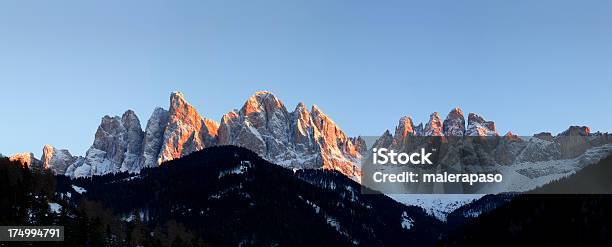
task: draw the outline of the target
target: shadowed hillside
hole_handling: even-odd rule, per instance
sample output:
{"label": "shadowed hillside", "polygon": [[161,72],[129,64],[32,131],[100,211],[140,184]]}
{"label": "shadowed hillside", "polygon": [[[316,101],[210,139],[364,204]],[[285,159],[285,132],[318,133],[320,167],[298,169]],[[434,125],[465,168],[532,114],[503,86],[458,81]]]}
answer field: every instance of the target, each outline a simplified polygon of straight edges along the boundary
{"label": "shadowed hillside", "polygon": [[[460,246],[490,244],[509,246],[532,245],[555,246],[565,246],[573,244],[580,246],[612,246],[612,200],[612,194],[591,194],[586,195],[574,194],[526,194],[514,196],[512,200],[471,220],[453,231],[448,238],[440,243],[443,246]],[[573,175],[532,191],[534,193],[541,193],[556,192],[561,188],[566,191],[595,192],[609,192],[610,180],[605,178],[611,176],[612,157],[607,157],[598,163],[587,167]],[[486,202],[467,206],[456,213],[478,211],[480,206],[486,207]],[[495,197],[502,199],[507,199],[508,195],[498,195],[485,198],[489,201],[495,201]],[[573,190],[574,186],[581,190]]]}

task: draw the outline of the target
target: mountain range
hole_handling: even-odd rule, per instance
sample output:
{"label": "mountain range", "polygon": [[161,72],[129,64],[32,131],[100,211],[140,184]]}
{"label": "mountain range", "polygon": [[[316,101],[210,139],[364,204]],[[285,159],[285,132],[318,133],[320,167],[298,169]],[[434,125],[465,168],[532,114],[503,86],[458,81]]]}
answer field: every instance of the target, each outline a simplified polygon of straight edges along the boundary
{"label": "mountain range", "polygon": [[[445,227],[441,222],[418,207],[403,205],[383,195],[361,195],[359,184],[336,171],[317,169],[289,170],[269,162],[249,149],[232,146],[214,146],[170,161],[159,167],[145,168],[138,174],[114,173],[88,178],[71,179],[63,176],[57,176],[57,196],[54,200],[67,210],[80,209],[83,201],[98,202],[113,213],[104,216],[103,222],[116,221],[115,225],[110,223],[111,231],[124,231],[140,221],[151,228],[146,231],[148,239],[157,239],[159,232],[148,236],[148,232],[155,232],[155,225],[174,220],[185,226],[191,233],[191,238],[199,238],[210,246],[329,246],[403,246],[407,245],[432,246]],[[72,239],[78,239],[79,234],[72,234]],[[112,227],[121,224],[128,227]],[[65,227],[77,231],[75,227]]]}
{"label": "mountain range", "polygon": [[71,177],[82,177],[119,172],[139,172],[142,168],[157,166],[164,162],[178,158],[210,146],[223,145],[233,145],[245,147],[256,152],[267,159],[288,168],[319,168],[337,170],[354,179],[358,179],[361,170],[355,165],[359,163],[364,146],[363,139],[348,137],[334,121],[314,104],[309,111],[303,103],[298,104],[293,112],[289,112],[281,101],[270,92],[257,92],[247,100],[241,109],[229,112],[222,117],[220,124],[199,114],[195,108],[186,101],[182,93],[174,91],[170,97],[170,109],[156,108],[149,119],[143,132],[138,116],[130,109],[121,116],[104,116],[95,134],[93,143],[84,156],[74,156],[67,150],[45,145],[41,159],[37,159],[30,153],[22,153],[11,156],[11,160],[18,160],[33,167],[38,167]]}
{"label": "mountain range", "polygon": [[[384,195],[359,193],[361,185],[336,171],[317,169],[289,170],[269,162],[250,150],[229,145],[210,147],[170,161],[161,166],[142,169],[139,174],[124,172],[89,177],[72,178],[64,176],[54,176],[48,172],[33,172],[6,158],[0,158],[0,194],[5,195],[0,202],[0,208],[6,213],[0,215],[0,223],[7,225],[60,225],[65,227],[65,240],[61,242],[48,242],[45,246],[281,246],[287,245],[296,246],[458,246],[494,244],[504,246],[585,244],[589,246],[610,246],[609,210],[612,201],[610,195],[525,195],[507,194],[487,195],[473,202],[460,206],[444,220],[418,207],[402,204]],[[590,183],[594,186],[610,186],[606,177],[612,166],[612,156],[609,157],[551,185],[556,186],[574,185],[591,173],[599,174],[598,180]]]}
{"label": "mountain range", "polygon": [[[224,114],[219,123],[202,115],[189,103],[181,92],[171,92],[169,110],[158,107],[154,110],[143,131],[138,117],[134,111],[128,110],[121,116],[104,116],[95,134],[93,143],[84,156],[73,155],[67,150],[45,145],[41,159],[36,159],[32,153],[22,153],[11,156],[12,160],[71,177],[84,177],[125,171],[135,173],[146,167],[152,167],[211,146],[232,145],[244,147],[253,151],[268,160],[287,168],[335,170],[358,182],[362,173],[360,163],[366,151],[366,141],[361,137],[350,137],[327,115],[315,104],[309,109],[301,102],[290,113],[280,99],[270,92],[262,91],[252,95],[241,108]],[[587,126],[573,126],[556,136],[545,132],[534,135],[534,140],[524,141],[509,132],[503,136],[503,140],[517,140],[520,144],[502,157],[494,157],[503,164],[503,157],[514,155],[519,158],[511,160],[526,162],[574,158],[592,147],[612,142],[608,134],[592,133]],[[374,145],[399,148],[413,136],[446,136],[450,137],[473,136],[499,136],[495,124],[474,113],[468,113],[467,121],[461,108],[453,108],[443,122],[438,112],[431,113],[428,123],[415,124],[409,116],[401,117],[393,134],[386,130]],[[561,150],[572,150],[558,142],[560,136],[603,136],[605,141],[590,143],[572,155],[561,155]]]}
{"label": "mountain range", "polygon": [[[510,183],[501,184],[505,191],[527,191],[570,175],[612,153],[612,136],[606,133],[592,132],[587,126],[571,126],[565,131],[556,135],[544,132],[528,137],[519,137],[509,132],[502,136],[497,132],[495,123],[475,113],[469,113],[467,119],[460,108],[453,108],[443,120],[437,112],[432,113],[426,123],[415,124],[410,116],[401,116],[394,131],[386,131],[374,140],[364,137],[350,137],[327,115],[316,105],[309,107],[300,102],[291,112],[273,93],[264,91],[253,94],[240,108],[224,114],[219,123],[203,116],[191,105],[180,92],[171,92],[169,109],[157,107],[150,116],[143,131],[140,120],[134,111],[128,110],[121,116],[104,116],[94,136],[94,141],[84,156],[75,155],[66,150],[47,145],[43,147],[42,157],[38,159],[31,153],[19,153],[8,158],[34,170],[45,169],[68,179],[107,175],[127,176],[149,168],[160,167],[162,163],[172,165],[182,158],[211,147],[238,146],[252,151],[264,159],[287,169],[288,174],[306,174],[319,171],[334,171],[360,183],[362,174],[361,165],[362,158],[367,157],[368,146],[385,147],[408,151],[416,147],[414,142],[432,137],[447,139],[473,137],[496,141],[481,143],[472,141],[441,153],[441,159],[449,164],[467,164],[475,160],[479,164],[495,164],[486,168],[502,170]],[[390,196],[401,204],[418,206],[442,222],[453,220],[456,210],[469,213],[461,217],[478,217],[484,207],[466,207],[485,193],[478,195],[416,195]],[[495,197],[485,208],[495,208],[508,199]],[[481,167],[470,165],[467,170],[477,173]],[[326,187],[325,183],[316,182],[315,185]]]}

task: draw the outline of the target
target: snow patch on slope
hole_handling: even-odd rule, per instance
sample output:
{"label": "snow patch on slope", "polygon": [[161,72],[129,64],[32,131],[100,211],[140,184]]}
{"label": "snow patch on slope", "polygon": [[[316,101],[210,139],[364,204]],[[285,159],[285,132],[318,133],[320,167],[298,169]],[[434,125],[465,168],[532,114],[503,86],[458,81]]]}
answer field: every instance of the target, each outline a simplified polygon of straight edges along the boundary
{"label": "snow patch on slope", "polygon": [[396,201],[406,205],[417,206],[423,208],[426,212],[442,221],[446,221],[446,217],[452,212],[463,205],[470,203],[484,196],[483,194],[388,194],[388,196]]}
{"label": "snow patch on slope", "polygon": [[86,189],[83,188],[78,186],[72,185],[72,187],[77,193],[82,194],[86,192],[87,192]]}
{"label": "snow patch on slope", "polygon": [[62,208],[62,206],[57,203],[48,203],[49,207],[49,210],[54,213],[60,213]]}

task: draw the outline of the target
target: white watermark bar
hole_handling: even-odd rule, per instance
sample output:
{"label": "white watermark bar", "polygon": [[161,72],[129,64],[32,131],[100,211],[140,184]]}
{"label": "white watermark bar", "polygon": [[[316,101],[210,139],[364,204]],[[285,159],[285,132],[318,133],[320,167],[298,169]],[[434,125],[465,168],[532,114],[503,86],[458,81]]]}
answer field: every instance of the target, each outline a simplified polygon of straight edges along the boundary
{"label": "white watermark bar", "polygon": [[9,241],[64,241],[64,226],[0,226],[0,242]]}
{"label": "white watermark bar", "polygon": [[588,135],[528,136],[418,136],[414,135],[398,136],[364,137],[366,148],[361,161],[361,172],[362,194],[488,194],[511,193],[560,194],[612,194],[612,183],[604,174],[612,174],[612,135],[596,133]]}

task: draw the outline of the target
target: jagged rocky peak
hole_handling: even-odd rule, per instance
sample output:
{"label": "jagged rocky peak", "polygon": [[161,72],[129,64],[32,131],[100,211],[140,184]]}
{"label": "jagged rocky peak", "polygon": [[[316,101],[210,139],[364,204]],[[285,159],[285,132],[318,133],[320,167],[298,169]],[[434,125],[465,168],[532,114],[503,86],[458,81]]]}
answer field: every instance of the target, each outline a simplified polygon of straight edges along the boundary
{"label": "jagged rocky peak", "polygon": [[161,149],[158,160],[158,162],[162,162],[178,158],[188,154],[216,144],[217,143],[218,123],[212,120],[204,118],[198,113],[196,109],[187,102],[181,92],[173,92],[170,97],[170,107],[168,115],[168,122],[165,127]]}
{"label": "jagged rocky peak", "polygon": [[134,111],[128,110],[122,115],[121,122],[125,129],[125,134],[124,138],[126,146],[125,147],[124,157],[121,164],[120,171],[138,172],[141,168],[140,164],[142,164],[140,160],[143,152],[143,143],[144,133],[141,127],[140,122]]}
{"label": "jagged rocky peak", "polygon": [[141,159],[143,167],[153,167],[158,165],[162,162],[159,158],[159,154],[162,147],[165,127],[168,124],[169,112],[161,107],[157,107],[153,112],[147,123],[143,143],[143,154]]}
{"label": "jagged rocky peak", "polygon": [[408,116],[405,116],[400,118],[398,125],[395,130],[395,138],[400,137],[404,138],[410,135],[415,135],[415,133],[413,127],[413,123],[412,119]]}
{"label": "jagged rocky peak", "polygon": [[441,136],[443,135],[442,126],[443,125],[438,113],[439,112],[435,112],[431,114],[428,122],[425,126],[423,131],[423,135],[426,136]]}
{"label": "jagged rocky peak", "polygon": [[414,129],[414,125],[412,120],[409,116],[405,116],[400,118],[398,124],[395,129],[395,133],[393,139],[394,145],[402,145],[408,140],[409,136],[414,136],[418,134],[419,133],[416,133]]}
{"label": "jagged rocky peak", "polygon": [[325,137],[336,138],[340,131],[334,121],[327,115],[316,105],[313,104],[311,108],[311,117],[313,122],[320,132],[325,133]]}
{"label": "jagged rocky peak", "polygon": [[68,176],[79,177],[103,174],[122,171],[137,173],[144,167],[150,167],[158,165],[164,161],[180,157],[208,146],[216,145],[218,125],[215,121],[201,117],[194,108],[185,99],[183,94],[179,92],[173,92],[170,97],[170,106],[168,111],[158,107],[153,112],[147,123],[146,130],[142,131],[140,122],[134,111],[128,110],[120,117],[104,116],[96,133],[94,142],[86,154],[85,158],[76,157],[73,162],[66,170],[65,174]]}
{"label": "jagged rocky peak", "polygon": [[13,155],[9,156],[9,160],[14,162],[18,162],[23,167],[28,167],[32,169],[36,169],[40,167],[42,163],[41,162],[40,160],[36,159],[33,153],[24,152],[22,153],[17,153]]}
{"label": "jagged rocky peak", "polygon": [[482,117],[474,113],[469,113],[468,120],[468,126],[466,132],[466,136],[499,136],[496,130],[495,123],[492,121],[487,121]]}
{"label": "jagged rocky peak", "polygon": [[534,137],[539,139],[549,141],[553,141],[553,137],[551,133],[549,132],[541,132],[539,133],[534,135]]}
{"label": "jagged rocky peak", "polygon": [[287,124],[289,121],[289,113],[282,102],[274,95],[267,91],[260,91],[251,96],[244,104],[240,111],[240,115],[244,116],[253,128],[263,131],[262,133],[268,134],[282,142],[287,140],[288,127]]}
{"label": "jagged rocky peak", "polygon": [[103,117],[99,126],[96,132],[94,141],[92,145],[87,151],[84,159],[76,158],[74,162],[66,170],[66,176],[82,177],[123,171],[136,172],[140,171],[140,158],[142,154],[142,144],[144,133],[141,128],[140,122],[134,111],[128,109],[121,117],[117,116],[112,117],[107,115]]}
{"label": "jagged rocky peak", "polygon": [[568,129],[559,134],[559,136],[589,136],[591,132],[590,133],[590,128],[586,126],[570,126]]}
{"label": "jagged rocky peak", "polygon": [[424,134],[424,128],[423,123],[419,123],[418,125],[414,125],[413,128],[415,135],[419,136],[423,136]]}
{"label": "jagged rocky peak", "polygon": [[[117,116],[113,117],[106,115],[102,119],[100,124],[95,134],[95,138],[93,144],[87,152],[86,158],[91,159],[95,158],[106,159],[116,164],[121,164],[125,155],[126,144],[124,139],[126,130],[121,122],[121,118]],[[86,164],[93,164],[98,163],[93,160],[89,160]]]}
{"label": "jagged rocky peak", "polygon": [[239,111],[234,110],[223,115],[218,131],[218,145],[232,145],[241,146],[251,150],[261,155],[266,153],[265,143],[260,133],[257,129],[253,128],[250,122],[240,115]]}
{"label": "jagged rocky peak", "polygon": [[311,117],[314,124],[320,134],[320,138],[316,138],[320,147],[322,160],[323,158],[322,166],[324,169],[337,170],[350,177],[358,177],[361,172],[355,165],[361,158],[361,154],[355,147],[348,136],[340,129],[332,119],[328,116],[317,106],[313,104],[311,112]]}
{"label": "jagged rocky peak", "polygon": [[239,111],[236,109],[233,110],[227,113],[222,116],[221,121],[219,127],[219,132],[223,125],[224,124],[228,124],[235,120],[235,119],[239,117]]}
{"label": "jagged rocky peak", "polygon": [[269,114],[273,114],[277,112],[285,113],[287,111],[284,105],[275,95],[270,92],[266,91],[260,91],[255,93],[247,100],[243,106],[240,111],[241,115],[249,116],[249,115],[258,113],[265,112]]}
{"label": "jagged rocky peak", "polygon": [[234,111],[226,113],[223,117],[219,129],[219,144],[224,145],[235,145],[245,147],[267,158],[272,159],[287,160],[293,158],[287,153],[289,140],[289,114],[282,102],[275,96],[271,93],[266,91],[261,91],[254,94],[247,100],[239,111]]}
{"label": "jagged rocky peak", "polygon": [[43,166],[44,168],[48,168],[49,167],[49,163],[53,155],[54,148],[51,145],[47,144],[43,146],[43,153],[41,159],[42,163],[43,161]]}
{"label": "jagged rocky peak", "polygon": [[304,103],[300,102],[295,109],[291,114],[291,119],[289,128],[290,134],[290,138],[294,141],[295,145],[296,152],[305,152],[309,154],[309,155],[313,155],[315,151],[315,142],[314,138],[319,135],[318,130],[314,126],[310,113]]}
{"label": "jagged rocky peak", "polygon": [[305,104],[299,103],[293,112],[288,112],[283,103],[269,91],[257,92],[248,99],[240,110],[235,110],[227,113],[223,116],[219,129],[219,145],[236,145],[245,147],[259,154],[263,157],[282,166],[300,168],[325,168],[338,170],[352,177],[357,173],[353,165],[361,156],[358,149],[354,145],[352,140],[324,113],[315,105],[309,111]]}
{"label": "jagged rocky peak", "polygon": [[361,136],[357,136],[359,137],[351,137],[350,139],[353,144],[354,145],[356,150],[362,155],[360,156],[365,156],[368,150],[367,149],[367,145],[365,139]]}
{"label": "jagged rocky peak", "polygon": [[335,151],[337,149],[345,154],[349,154],[353,155],[357,153],[354,148],[352,143],[348,137],[337,125],[333,120],[320,109],[317,105],[313,105],[311,112],[311,117],[314,124],[320,134],[320,138],[323,142],[322,143],[325,147]]}
{"label": "jagged rocky peak", "polygon": [[504,138],[504,140],[509,141],[521,141],[521,139],[516,135],[510,131],[509,131],[503,136]]}
{"label": "jagged rocky peak", "polygon": [[386,130],[374,143],[373,147],[380,148],[384,147],[386,148],[391,147],[394,141],[394,137],[391,134],[389,130]]}
{"label": "jagged rocky peak", "polygon": [[42,168],[50,170],[54,173],[59,175],[63,175],[68,167],[74,163],[77,159],[77,157],[72,156],[68,150],[64,149],[58,149],[48,144],[43,147],[43,151],[41,159],[42,161]]}
{"label": "jagged rocky peak", "polygon": [[464,113],[460,108],[456,107],[449,112],[446,118],[443,123],[443,131],[444,135],[449,136],[464,136],[466,131]]}
{"label": "jagged rocky peak", "polygon": [[295,110],[294,111],[294,112],[299,111],[303,111],[308,112],[307,107],[303,102],[299,102],[296,106]]}
{"label": "jagged rocky peak", "polygon": [[590,128],[586,126],[570,126],[567,130],[561,133],[556,137],[554,139],[555,142],[560,144],[561,148],[562,158],[574,158],[583,153],[588,149],[592,147],[594,143],[605,143],[611,141],[604,138],[597,138],[596,137],[597,141],[591,140],[590,135]]}
{"label": "jagged rocky peak", "polygon": [[299,139],[302,138],[308,138],[312,131],[313,124],[310,115],[310,113],[304,103],[300,101],[291,115],[293,125],[291,129],[295,132],[293,132],[294,137]]}
{"label": "jagged rocky peak", "polygon": [[169,120],[170,124],[180,121],[183,125],[193,127],[207,127],[201,130],[206,132],[209,136],[216,136],[217,130],[219,124],[213,120],[201,116],[194,107],[185,100],[183,93],[175,91],[171,93],[170,100],[169,116]]}

